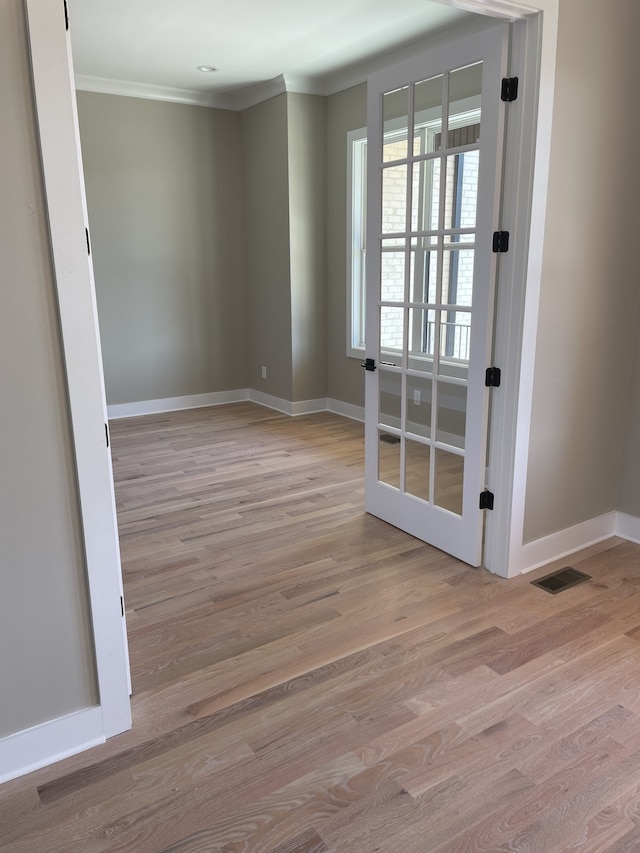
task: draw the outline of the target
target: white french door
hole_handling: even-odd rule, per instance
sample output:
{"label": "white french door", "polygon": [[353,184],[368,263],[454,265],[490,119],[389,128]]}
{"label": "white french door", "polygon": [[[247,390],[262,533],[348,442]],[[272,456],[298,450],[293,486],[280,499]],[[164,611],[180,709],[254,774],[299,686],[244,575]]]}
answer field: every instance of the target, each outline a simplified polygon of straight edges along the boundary
{"label": "white french door", "polygon": [[501,24],[441,44],[418,57],[372,75],[368,82],[368,130],[366,304],[366,503],[367,511],[472,565],[480,565],[482,555],[483,510],[479,508],[485,480],[489,393],[485,385],[486,368],[490,366],[496,263],[492,234],[499,229],[500,175],[505,109],[500,96],[507,63],[508,25]]}

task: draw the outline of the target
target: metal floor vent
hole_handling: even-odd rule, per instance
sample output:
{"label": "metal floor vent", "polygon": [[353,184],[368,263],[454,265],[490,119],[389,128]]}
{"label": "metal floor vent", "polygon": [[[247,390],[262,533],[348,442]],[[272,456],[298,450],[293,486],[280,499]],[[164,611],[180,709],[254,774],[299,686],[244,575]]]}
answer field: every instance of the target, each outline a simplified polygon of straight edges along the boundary
{"label": "metal floor vent", "polygon": [[380,441],[389,444],[396,444],[400,443],[401,437],[384,433],[380,435]]}
{"label": "metal floor vent", "polygon": [[552,594],[556,594],[592,578],[590,576],[571,567],[566,567],[544,577],[532,582],[532,585],[537,586]]}

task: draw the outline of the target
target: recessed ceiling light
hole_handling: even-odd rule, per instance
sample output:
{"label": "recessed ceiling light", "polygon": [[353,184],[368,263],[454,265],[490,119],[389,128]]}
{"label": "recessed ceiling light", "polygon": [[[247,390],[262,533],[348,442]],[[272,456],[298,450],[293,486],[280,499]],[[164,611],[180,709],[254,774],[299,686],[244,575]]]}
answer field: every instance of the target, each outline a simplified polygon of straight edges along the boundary
{"label": "recessed ceiling light", "polygon": [[217,72],[219,69],[215,67],[208,65],[199,65],[196,70],[200,71],[201,72]]}

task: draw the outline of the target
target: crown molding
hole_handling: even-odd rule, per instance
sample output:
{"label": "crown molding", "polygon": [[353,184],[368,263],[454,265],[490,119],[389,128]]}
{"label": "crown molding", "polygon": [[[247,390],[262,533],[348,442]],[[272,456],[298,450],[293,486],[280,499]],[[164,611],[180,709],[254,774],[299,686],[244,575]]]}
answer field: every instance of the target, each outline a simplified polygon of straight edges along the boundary
{"label": "crown molding", "polygon": [[75,75],[75,84],[76,90],[200,106],[237,111],[241,111],[285,92],[326,96],[326,87],[321,80],[297,75],[281,74],[273,79],[217,93],[212,93],[120,80],[82,75]]}
{"label": "crown molding", "polygon": [[137,82],[75,74],[75,90],[110,94],[138,98],[210,107],[224,107],[222,97],[217,94]]}
{"label": "crown molding", "polygon": [[539,5],[534,0],[533,4],[529,3],[522,3],[517,0],[431,0],[435,2],[453,8],[457,8],[466,11],[492,17],[496,17],[513,21],[522,19],[540,11]]}

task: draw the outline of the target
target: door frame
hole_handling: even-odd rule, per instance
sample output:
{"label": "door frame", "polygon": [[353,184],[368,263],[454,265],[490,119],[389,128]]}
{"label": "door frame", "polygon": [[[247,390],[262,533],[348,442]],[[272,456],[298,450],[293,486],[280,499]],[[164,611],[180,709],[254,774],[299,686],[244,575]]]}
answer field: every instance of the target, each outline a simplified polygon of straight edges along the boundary
{"label": "door frame", "polygon": [[[536,343],[541,283],[541,267],[548,191],[558,32],[559,0],[434,0],[444,5],[513,21],[511,75],[520,77],[520,93],[517,101],[510,105],[506,142],[506,157],[503,173],[503,212],[501,228],[526,237],[512,242],[512,250],[500,259],[497,284],[494,350],[494,364],[502,368],[502,387],[492,391],[487,486],[495,495],[495,510],[487,513],[484,567],[503,577],[512,577],[529,568],[524,542],[524,518]],[[529,245],[539,250],[530,253]]]}
{"label": "door frame", "polygon": [[[94,714],[95,731],[81,734],[82,742],[65,748],[66,755],[83,748],[88,740],[100,741],[131,728],[129,660],[122,602],[122,580],[104,382],[84,187],[69,35],[65,30],[65,11],[61,0],[25,0],[27,30],[30,43],[32,73],[52,256],[64,356],[86,564],[99,696],[99,713]],[[56,744],[49,745],[57,760]]]}

